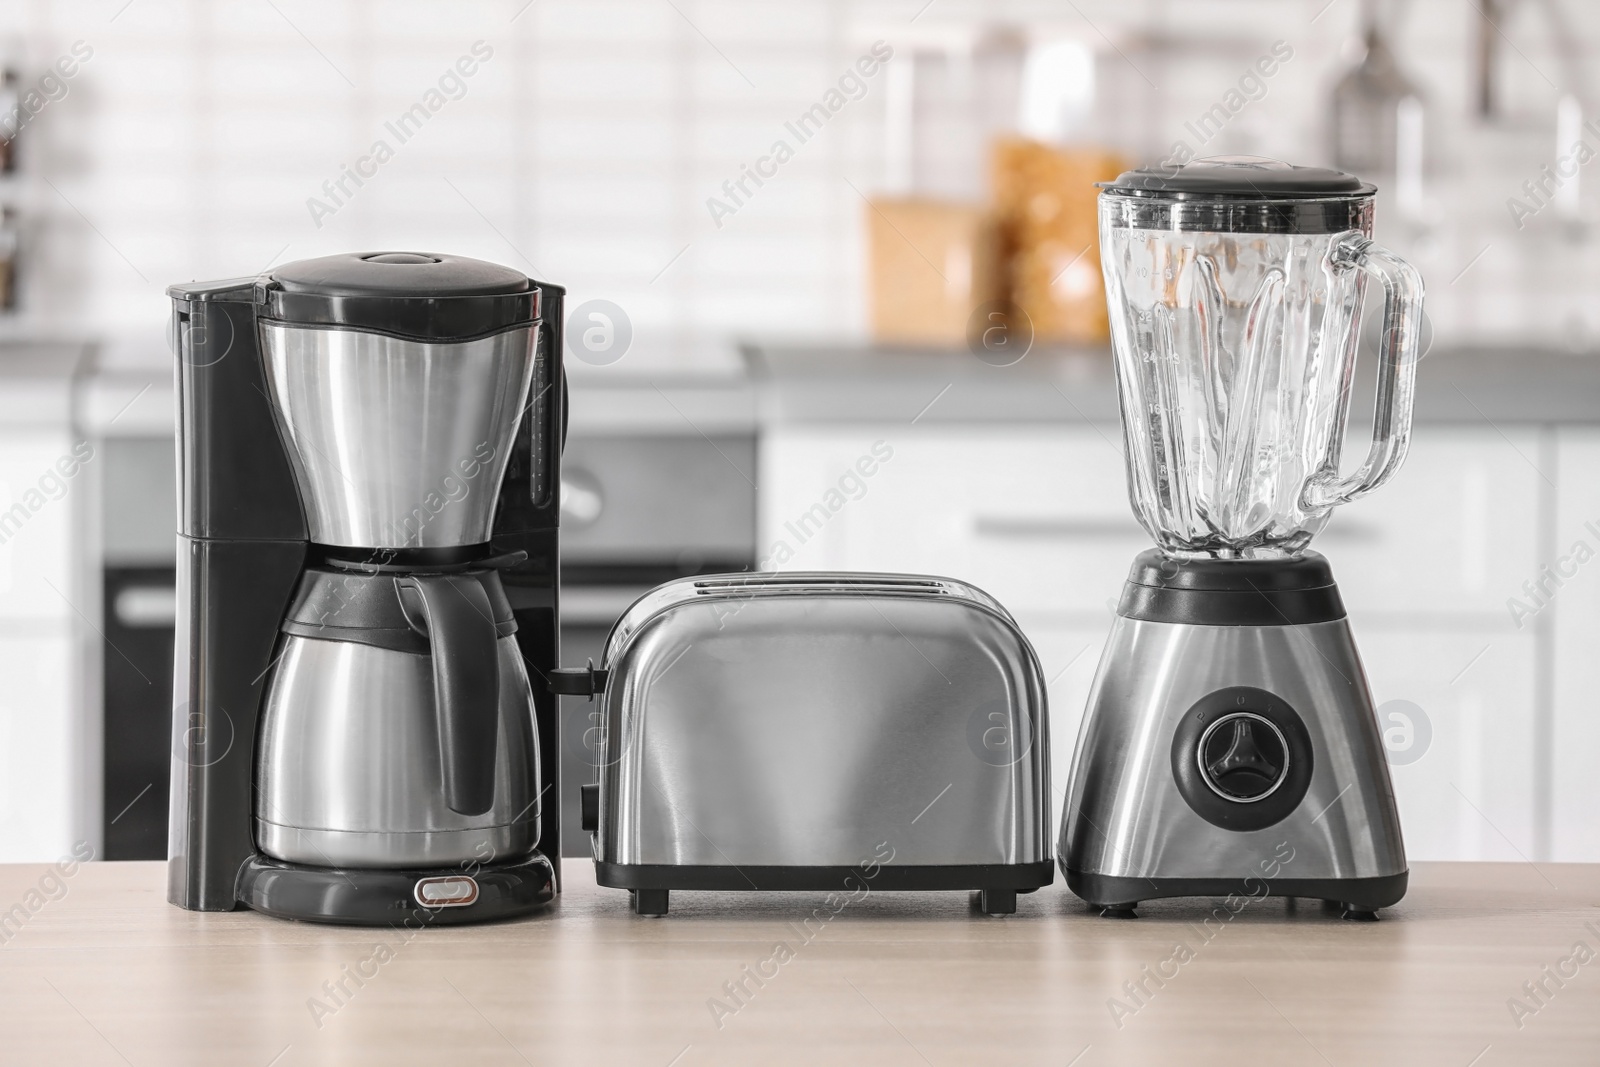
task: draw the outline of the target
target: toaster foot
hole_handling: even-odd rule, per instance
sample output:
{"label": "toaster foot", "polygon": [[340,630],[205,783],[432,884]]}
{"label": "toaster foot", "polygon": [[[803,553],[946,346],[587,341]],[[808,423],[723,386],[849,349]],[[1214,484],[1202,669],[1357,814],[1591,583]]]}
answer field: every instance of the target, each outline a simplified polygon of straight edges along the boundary
{"label": "toaster foot", "polygon": [[654,889],[640,888],[631,890],[633,912],[641,916],[663,916],[668,913],[669,903],[669,891],[665,889]]}
{"label": "toaster foot", "polygon": [[991,888],[978,890],[978,908],[984,915],[1007,915],[1015,913],[1017,892],[1014,888]]}
{"label": "toaster foot", "polygon": [[1115,919],[1138,919],[1135,909],[1138,902],[1124,904],[1103,906],[1099,908],[1100,917]]}

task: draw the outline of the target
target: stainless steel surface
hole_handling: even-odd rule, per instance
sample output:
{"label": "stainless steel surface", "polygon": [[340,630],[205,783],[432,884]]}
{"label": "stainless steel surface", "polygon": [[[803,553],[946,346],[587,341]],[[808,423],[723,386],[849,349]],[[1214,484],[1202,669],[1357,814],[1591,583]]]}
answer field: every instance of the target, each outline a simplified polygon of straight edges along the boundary
{"label": "stainless steel surface", "polygon": [[[756,563],[757,449],[750,386],[692,389],[664,381],[658,386],[586,383],[573,379],[572,422],[562,466],[562,583],[560,593],[561,648],[565,664],[577,666],[602,659],[605,640],[614,623],[634,602],[660,582],[707,571],[752,569]],[[579,784],[590,781],[598,764],[596,702],[563,696],[561,733],[563,850],[570,856],[590,856],[589,836],[580,825]],[[637,425],[595,427],[596,417],[613,420],[630,411]],[[722,404],[707,403],[714,394],[722,394]]]}
{"label": "stainless steel surface", "polygon": [[499,638],[500,730],[495,767],[495,799],[489,812],[468,818],[450,810],[444,800],[435,712],[431,658],[353,643],[290,636],[268,684],[256,770],[258,847],[267,854],[286,861],[322,866],[390,867],[437,866],[522,856],[536,846],[540,788],[531,692],[514,637]]}
{"label": "stainless steel surface", "polygon": [[256,819],[257,845],[263,854],[286,861],[324,867],[378,868],[405,867],[434,868],[476,862],[502,862],[531,854],[537,843],[537,825],[529,821],[464,830],[413,833],[344,831],[304,829]]}
{"label": "stainless steel surface", "polygon": [[670,562],[687,555],[699,561],[742,561],[756,557],[756,439],[753,433],[704,436],[685,426],[686,433],[619,436],[571,435],[562,456],[562,560],[587,564],[619,558],[628,562]]}
{"label": "stainless steel surface", "polygon": [[469,342],[428,344],[352,330],[294,328],[267,322],[261,328],[268,380],[308,513],[312,541],[331,545],[386,548],[443,547],[487,543],[499,486],[525,402],[535,358],[533,329],[520,328]]}
{"label": "stainless steel surface", "polygon": [[[1346,621],[1266,627],[1196,626],[1117,619],[1105,649],[1078,740],[1058,844],[1065,865],[1074,871],[1122,877],[1177,878],[1245,878],[1284,841],[1291,843],[1295,859],[1283,871],[1286,878],[1359,878],[1392,875],[1406,870],[1403,842],[1370,690]],[[1254,686],[1279,695],[1299,713],[1310,734],[1315,762],[1309,790],[1297,809],[1281,822],[1262,830],[1241,832],[1219,829],[1197,815],[1179,793],[1171,768],[1171,743],[1178,722],[1200,697],[1229,686]]]}
{"label": "stainless steel surface", "polygon": [[896,865],[1019,864],[1049,859],[1048,719],[1044,684],[1033,651],[1008,614],[984,593],[949,580],[903,576],[783,574],[672,582],[638,602],[618,624],[606,649],[612,679],[604,699],[598,859],[626,864],[834,866],[857,864],[883,841],[893,845]]}

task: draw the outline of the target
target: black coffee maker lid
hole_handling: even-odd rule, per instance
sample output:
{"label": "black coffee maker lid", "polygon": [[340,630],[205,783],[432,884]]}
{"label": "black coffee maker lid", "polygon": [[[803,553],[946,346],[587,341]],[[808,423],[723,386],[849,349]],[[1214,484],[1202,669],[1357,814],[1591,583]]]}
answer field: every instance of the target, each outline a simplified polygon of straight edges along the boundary
{"label": "black coffee maker lid", "polygon": [[540,291],[523,273],[504,266],[464,257],[428,252],[381,251],[340,254],[293,262],[273,269],[256,283],[257,302],[264,305],[264,318],[288,324],[330,328],[342,327],[427,342],[460,342],[530,325],[540,317]]}
{"label": "black coffee maker lid", "polygon": [[1123,172],[1114,182],[1101,184],[1101,188],[1120,195],[1199,197],[1213,196],[1276,200],[1331,197],[1340,198],[1372,196],[1376,188],[1352,175],[1330,168],[1296,165],[1265,157],[1247,156],[1220,156],[1197,159],[1181,165],[1160,165]]}

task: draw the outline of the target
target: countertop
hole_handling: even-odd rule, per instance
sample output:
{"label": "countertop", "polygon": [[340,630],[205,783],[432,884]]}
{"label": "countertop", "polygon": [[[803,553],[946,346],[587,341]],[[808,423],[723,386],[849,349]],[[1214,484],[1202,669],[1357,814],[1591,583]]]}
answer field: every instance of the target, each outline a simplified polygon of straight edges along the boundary
{"label": "countertop", "polygon": [[[1600,1050],[1600,865],[1416,864],[1409,896],[1374,924],[1347,923],[1315,903],[1266,900],[1204,926],[1215,901],[1146,904],[1134,922],[1098,918],[1058,883],[1020,900],[1015,917],[983,918],[958,894],[871,894],[804,934],[797,924],[825,903],[821,895],[675,894],[668,918],[632,917],[625,892],[595,888],[589,864],[569,861],[564,897],[539,917],[495,926],[396,932],[283,923],[248,912],[193,914],[166,904],[162,863],[87,863],[54,880],[46,866],[0,866],[0,909],[11,909],[0,950],[0,1062],[23,1064],[540,1064],[620,1063],[680,1067],[708,1064],[1140,1064],[1405,1065],[1596,1064]],[[741,1005],[723,985],[743,979],[752,992]],[[1548,992],[1533,1001],[1523,984],[1543,982]],[[1124,984],[1142,982],[1148,992],[1135,999]],[[744,967],[770,974],[758,988]],[[328,992],[342,979],[349,995]]]}
{"label": "countertop", "polygon": [[[1107,348],[1040,349],[1009,365],[993,365],[965,351],[823,346],[750,347],[745,350],[753,378],[762,389],[764,422],[808,422],[1027,423],[1117,423],[1120,419],[1111,356]],[[1418,367],[1414,413],[1417,422],[1478,424],[1600,422],[1600,355],[1544,349],[1515,350],[1496,347],[1457,347],[1427,351]],[[1376,361],[1364,345],[1351,392],[1352,424],[1368,422],[1372,410]]]}
{"label": "countertop", "polygon": [[[1104,348],[1037,349],[1012,366],[993,366],[963,350],[921,350],[845,344],[744,345],[742,363],[689,373],[620,363],[610,367],[571,366],[571,429],[576,435],[738,435],[780,425],[915,422],[919,425],[1116,425],[1119,417],[1110,353]],[[1420,424],[1451,423],[1499,428],[1511,424],[1600,423],[1600,354],[1541,349],[1457,346],[1429,351],[1419,366],[1414,419]],[[78,376],[77,422],[89,434],[149,436],[170,434],[175,412],[170,364],[149,367],[95,363]],[[1352,390],[1352,432],[1362,436],[1372,408],[1374,359],[1364,351]],[[0,377],[7,376],[8,360],[0,357]]]}

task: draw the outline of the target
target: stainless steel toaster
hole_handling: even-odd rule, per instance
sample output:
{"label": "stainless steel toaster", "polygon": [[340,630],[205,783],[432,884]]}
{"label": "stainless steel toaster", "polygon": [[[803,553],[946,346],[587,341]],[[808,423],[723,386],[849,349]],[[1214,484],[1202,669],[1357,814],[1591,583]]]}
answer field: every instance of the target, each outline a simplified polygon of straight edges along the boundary
{"label": "stainless steel toaster", "polygon": [[584,788],[585,828],[592,831],[598,884],[631,890],[638,914],[665,914],[670,890],[977,890],[979,908],[988,913],[1014,912],[1016,896],[1052,882],[1046,690],[1034,651],[1004,607],[979,589],[945,578],[869,573],[765,573],[710,576],[672,581],[643,596],[619,619],[606,645],[604,671],[588,671],[592,688],[603,691],[593,719],[600,732],[598,781]]}

